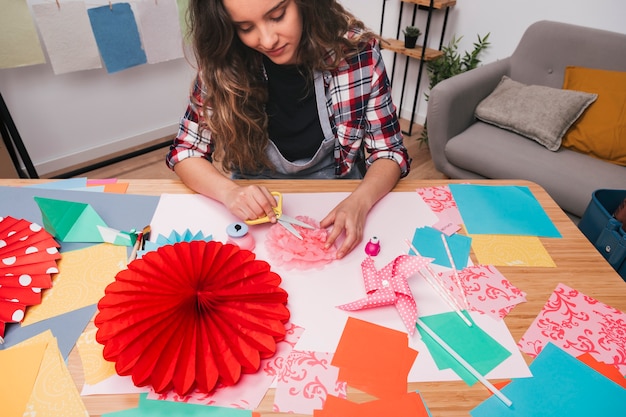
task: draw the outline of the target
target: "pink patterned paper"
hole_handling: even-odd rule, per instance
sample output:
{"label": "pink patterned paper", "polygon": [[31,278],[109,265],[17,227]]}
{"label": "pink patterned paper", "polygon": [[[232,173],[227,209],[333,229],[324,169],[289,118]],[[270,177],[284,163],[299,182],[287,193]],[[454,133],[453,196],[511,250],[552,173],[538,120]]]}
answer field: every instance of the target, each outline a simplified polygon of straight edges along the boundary
{"label": "pink patterned paper", "polygon": [[549,341],[576,357],[587,352],[597,360],[616,367],[622,375],[626,375],[626,314],[563,284],[559,284],[548,300],[543,309],[518,343],[519,349],[532,357],[537,356]]}
{"label": "pink patterned paper", "polygon": [[268,390],[280,372],[290,354],[301,335],[304,329],[288,322],[285,326],[287,333],[284,341],[278,343],[276,354],[270,358],[261,361],[259,371],[253,374],[243,374],[238,383],[232,386],[218,386],[214,392],[209,394],[205,393],[195,392],[185,396],[179,396],[173,391],[163,394],[157,394],[151,389],[146,398],[215,406],[252,410],[257,408]]}
{"label": "pink patterned paper", "polygon": [[422,199],[439,218],[439,222],[433,227],[449,235],[459,230],[463,221],[453,196],[448,185],[438,186],[419,188],[416,190]]}
{"label": "pink patterned paper", "polygon": [[[488,315],[498,320],[502,319],[518,304],[526,301],[525,293],[513,285],[499,272],[495,266],[487,265],[474,265],[469,266],[458,272],[463,287],[469,304],[471,309]],[[463,300],[455,281],[453,271],[438,274],[446,286],[461,305]]]}
{"label": "pink patterned paper", "polygon": [[273,412],[312,414],[314,409],[322,409],[328,395],[333,395],[340,398],[347,398],[347,386],[346,382],[337,381],[339,369],[331,364],[333,354],[329,353],[293,350],[289,356],[278,377]]}

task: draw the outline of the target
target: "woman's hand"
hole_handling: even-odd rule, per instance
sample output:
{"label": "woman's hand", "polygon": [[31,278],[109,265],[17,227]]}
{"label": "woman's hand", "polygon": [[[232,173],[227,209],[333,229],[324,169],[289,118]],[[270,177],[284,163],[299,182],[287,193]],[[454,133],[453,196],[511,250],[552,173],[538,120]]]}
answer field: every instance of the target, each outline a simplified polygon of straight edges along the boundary
{"label": "woman's hand", "polygon": [[277,204],[275,198],[266,187],[254,185],[242,186],[233,181],[215,168],[212,163],[203,158],[187,158],[175,165],[175,172],[190,189],[222,203],[232,214],[243,220],[253,220],[267,215],[272,223],[276,223],[276,216],[273,208]]}
{"label": "woman's hand", "polygon": [[253,220],[263,217],[267,215],[271,223],[276,223],[276,215],[273,209],[277,203],[274,197],[266,187],[254,185],[242,186],[235,185],[224,193],[222,202],[227,209],[233,214],[242,220]]}
{"label": "woman's hand", "polygon": [[337,252],[337,259],[340,259],[352,251],[362,240],[364,227],[367,215],[371,207],[368,203],[359,200],[358,196],[353,193],[337,205],[320,223],[320,227],[325,228],[332,226],[326,242],[326,249],[333,245],[339,236],[344,232],[345,238]]}
{"label": "woman's hand", "polygon": [[388,193],[396,184],[400,176],[400,168],[395,161],[387,159],[377,159],[369,168],[364,178],[356,189],[345,199],[341,202],[319,223],[322,228],[332,227],[326,242],[327,247],[332,246],[341,234],[345,234],[345,238],[337,252],[337,258],[341,259],[349,253],[362,241],[364,228],[368,213],[378,200]]}

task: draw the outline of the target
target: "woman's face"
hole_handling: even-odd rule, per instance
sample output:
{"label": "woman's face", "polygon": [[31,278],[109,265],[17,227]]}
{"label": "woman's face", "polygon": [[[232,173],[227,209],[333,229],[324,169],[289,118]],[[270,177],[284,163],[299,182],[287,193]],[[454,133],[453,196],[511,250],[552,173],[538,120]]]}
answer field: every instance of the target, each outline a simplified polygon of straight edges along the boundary
{"label": "woman's face", "polygon": [[299,10],[294,0],[221,0],[235,27],[240,40],[247,46],[265,55],[277,65],[297,64],[297,53],[302,33],[302,21]]}

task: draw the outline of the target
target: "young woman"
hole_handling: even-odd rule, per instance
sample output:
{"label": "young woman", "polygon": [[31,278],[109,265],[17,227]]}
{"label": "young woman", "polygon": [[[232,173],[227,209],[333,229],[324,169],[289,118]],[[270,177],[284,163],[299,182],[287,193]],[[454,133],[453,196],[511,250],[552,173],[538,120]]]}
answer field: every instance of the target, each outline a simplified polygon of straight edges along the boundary
{"label": "young woman", "polygon": [[[344,238],[337,252],[337,258],[345,257],[361,240],[367,215],[376,202],[390,191],[401,177],[408,173],[410,163],[392,101],[389,83],[376,36],[335,0],[189,0],[189,20],[198,72],[188,108],[167,158],[167,163],[188,187],[222,203],[241,220],[254,219],[267,215],[275,222],[273,207],[276,203],[269,190],[262,186],[237,184],[233,178],[363,178],[358,187],[320,222],[321,227],[330,229],[327,242],[328,248],[344,233]],[[213,166],[212,161],[219,161],[231,175],[230,179]]]}

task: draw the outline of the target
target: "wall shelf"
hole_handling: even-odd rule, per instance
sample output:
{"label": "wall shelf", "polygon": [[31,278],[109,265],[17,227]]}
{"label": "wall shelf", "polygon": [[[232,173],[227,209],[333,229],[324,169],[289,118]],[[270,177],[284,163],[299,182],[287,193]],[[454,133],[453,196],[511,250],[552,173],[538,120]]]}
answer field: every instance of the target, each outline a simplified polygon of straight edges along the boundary
{"label": "wall shelf", "polygon": [[[419,67],[416,87],[411,114],[411,118],[408,131],[405,134],[411,135],[415,119],[415,113],[419,96],[420,85],[425,62],[433,60],[443,55],[442,49],[449,12],[450,8],[456,4],[456,0],[400,0],[400,6],[395,38],[382,38],[381,47],[394,53],[391,77],[391,83],[394,84],[397,54],[406,56],[400,99],[398,106],[398,114],[400,115],[405,93],[405,89],[409,64],[411,59],[415,59],[419,61]],[[426,26],[422,29],[422,46],[414,48],[404,48],[404,39],[401,39],[401,30],[405,25],[403,22],[403,9],[405,3],[413,6],[413,10],[410,25],[414,26],[418,10],[422,10],[427,12]],[[427,48],[432,17],[434,11],[442,11],[444,14],[444,18],[439,45],[438,49]],[[384,22],[385,6],[387,0],[383,0],[383,4],[380,31],[382,37]]]}

